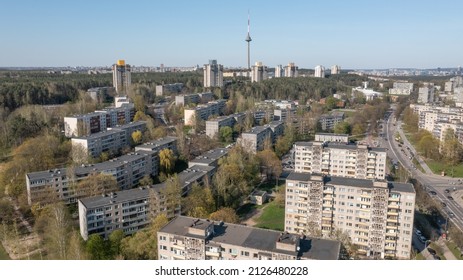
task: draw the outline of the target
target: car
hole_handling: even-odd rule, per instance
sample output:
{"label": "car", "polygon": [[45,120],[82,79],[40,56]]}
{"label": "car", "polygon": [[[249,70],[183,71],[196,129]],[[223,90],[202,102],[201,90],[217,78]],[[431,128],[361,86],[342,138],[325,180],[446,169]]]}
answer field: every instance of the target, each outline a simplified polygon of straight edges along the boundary
{"label": "car", "polygon": [[446,193],[450,193],[450,190],[449,189],[445,189],[444,192]]}
{"label": "car", "polygon": [[441,258],[437,255],[433,255],[434,260],[441,260]]}
{"label": "car", "polygon": [[448,195],[450,196],[447,196],[448,200],[454,200],[452,196]]}
{"label": "car", "polygon": [[434,191],[433,191],[428,192],[432,195],[436,195],[438,194]]}
{"label": "car", "polygon": [[447,206],[446,203],[442,202],[441,203],[442,207],[446,207]]}
{"label": "car", "polygon": [[449,217],[454,218],[455,216],[456,215],[452,212],[448,212]]}
{"label": "car", "polygon": [[430,254],[432,255],[436,255],[437,252],[433,249],[429,247],[427,249]]}
{"label": "car", "polygon": [[423,243],[427,242],[426,241],[426,238],[423,236],[419,236],[418,239]]}
{"label": "car", "polygon": [[421,236],[422,234],[420,230],[416,229],[415,232],[417,235]]}

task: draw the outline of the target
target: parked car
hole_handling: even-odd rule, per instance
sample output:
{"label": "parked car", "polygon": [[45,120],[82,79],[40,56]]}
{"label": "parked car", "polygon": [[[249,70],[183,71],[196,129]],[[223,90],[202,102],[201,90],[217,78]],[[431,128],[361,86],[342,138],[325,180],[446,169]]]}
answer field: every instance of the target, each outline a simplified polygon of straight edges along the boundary
{"label": "parked car", "polygon": [[446,193],[450,193],[450,190],[449,189],[445,189],[444,192]]}
{"label": "parked car", "polygon": [[432,195],[436,195],[438,194],[434,191],[433,191],[428,192]]}
{"label": "parked car", "polygon": [[441,258],[437,255],[433,255],[434,260],[441,260]]}
{"label": "parked car", "polygon": [[441,203],[442,207],[446,207],[447,206],[446,203],[442,202]]}
{"label": "parked car", "polygon": [[423,236],[419,236],[418,239],[423,243],[427,242],[426,241],[426,238]]}
{"label": "parked car", "polygon": [[452,196],[451,197],[450,195],[446,197],[450,200],[454,200]]}
{"label": "parked car", "polygon": [[435,255],[436,255],[436,251],[433,249],[429,247],[427,249],[430,254]]}

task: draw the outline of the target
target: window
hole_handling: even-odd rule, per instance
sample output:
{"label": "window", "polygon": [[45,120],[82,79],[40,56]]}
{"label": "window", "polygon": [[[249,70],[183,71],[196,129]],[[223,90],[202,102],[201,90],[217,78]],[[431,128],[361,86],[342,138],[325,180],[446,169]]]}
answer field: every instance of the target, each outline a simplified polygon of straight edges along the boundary
{"label": "window", "polygon": [[248,251],[241,251],[241,256],[247,256],[248,257],[250,255]]}
{"label": "window", "polygon": [[167,246],[164,245],[160,245],[160,250],[167,250]]}
{"label": "window", "polygon": [[160,238],[160,240],[165,241],[167,240],[167,237],[163,235],[161,235]]}

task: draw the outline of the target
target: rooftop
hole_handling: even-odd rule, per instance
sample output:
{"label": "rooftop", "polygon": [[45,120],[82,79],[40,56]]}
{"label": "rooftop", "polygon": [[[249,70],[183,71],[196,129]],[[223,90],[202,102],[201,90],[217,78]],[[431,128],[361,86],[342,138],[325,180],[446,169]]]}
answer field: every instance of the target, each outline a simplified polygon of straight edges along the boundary
{"label": "rooftop", "polygon": [[[359,148],[359,145],[352,143],[329,142],[327,142],[323,144],[325,148],[338,149],[344,149],[355,150]],[[293,145],[300,146],[311,147],[315,143],[322,143],[313,141],[311,142],[295,142],[295,144]],[[386,152],[386,148],[381,148],[365,146],[371,151],[380,152]]]}
{"label": "rooftop", "polygon": [[134,149],[148,149],[153,150],[157,148],[177,141],[177,138],[175,137],[168,136],[163,138],[162,138],[145,143],[141,145],[139,145]]}
{"label": "rooftop", "polygon": [[[251,248],[262,251],[292,255],[297,258],[299,257],[311,259],[328,260],[337,260],[339,256],[341,242],[330,240],[306,237],[301,239],[299,246],[300,250],[296,252],[296,243],[294,243],[294,250],[289,250],[277,249],[277,242],[284,243],[292,242],[299,239],[299,235],[289,234],[286,233],[283,242],[281,241],[282,232],[264,229],[255,228],[236,224],[210,221],[200,219],[206,226],[214,222],[214,233],[209,238],[210,244],[215,243],[228,244],[243,247]],[[181,236],[194,236],[187,230],[197,219],[183,216],[179,216],[170,222],[158,232],[173,234]],[[196,238],[201,237],[196,234]]]}
{"label": "rooftop", "polygon": [[189,163],[206,164],[208,165],[228,154],[229,149],[225,148],[219,148],[211,150],[210,150],[197,157],[189,162]]}
{"label": "rooftop", "polygon": [[[155,184],[157,185],[140,187],[132,189],[115,192],[111,195],[102,195],[80,199],[83,205],[89,208],[93,208],[111,204],[115,203],[119,203],[127,201],[131,201],[139,199],[148,198],[150,190],[158,191],[165,187],[166,183]],[[198,180],[207,173],[213,170],[215,167],[205,166],[201,166],[196,165],[177,174],[180,182],[183,186],[190,184],[190,183]]]}
{"label": "rooftop", "polygon": [[136,127],[142,125],[146,126],[147,122],[145,121],[134,121],[136,122],[126,123],[128,124],[119,125],[112,127],[108,128],[108,130],[112,130],[119,129],[121,130],[129,128]]}
{"label": "rooftop", "polygon": [[96,139],[107,136],[117,134],[122,132],[118,130],[107,130],[105,131],[100,132],[89,134],[91,135],[80,137],[74,137],[70,139],[72,140],[89,140]]}

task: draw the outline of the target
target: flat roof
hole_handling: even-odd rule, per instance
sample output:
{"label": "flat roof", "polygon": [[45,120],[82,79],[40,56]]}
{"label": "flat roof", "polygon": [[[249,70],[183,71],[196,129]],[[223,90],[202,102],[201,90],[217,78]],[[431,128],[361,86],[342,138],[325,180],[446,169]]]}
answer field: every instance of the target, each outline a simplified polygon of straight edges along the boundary
{"label": "flat roof", "polygon": [[[109,160],[101,163],[93,164],[78,166],[75,169],[75,175],[83,175],[88,174],[94,171],[104,171],[116,168],[120,166],[129,162],[137,160],[144,157],[155,153],[151,151],[138,151],[136,152],[127,154],[120,157]],[[27,173],[27,176],[30,180],[45,179],[56,177],[66,176],[67,168],[61,168],[57,169],[54,169],[42,171]]]}
{"label": "flat roof", "polygon": [[145,125],[146,127],[147,122],[145,121],[134,121],[136,122],[126,123],[128,124],[119,125],[111,127],[108,128],[108,130],[124,129],[138,126],[143,125]]}
{"label": "flat roof", "polygon": [[188,162],[191,163],[210,164],[224,156],[228,154],[229,149],[225,148],[218,148],[216,149],[210,150],[204,153],[190,161]]}
{"label": "flat roof", "polygon": [[[93,208],[100,207],[111,204],[124,202],[127,201],[131,201],[148,197],[150,190],[158,191],[166,186],[166,182],[163,183],[126,190],[118,191],[113,193],[113,196],[109,195],[102,195],[91,197],[84,198],[80,199],[81,203],[87,208]],[[214,167],[206,166],[201,166],[195,165],[177,174],[180,182],[183,186],[187,185],[199,179],[206,174],[214,169]]]}
{"label": "flat roof", "polygon": [[87,136],[77,137],[72,137],[71,140],[75,140],[73,139],[80,140],[87,140],[99,138],[110,135],[121,133],[123,131],[117,130],[107,130],[101,132],[93,133]]}
{"label": "flat roof", "polygon": [[254,126],[256,127],[252,127],[250,131],[246,132],[243,132],[242,135],[245,134],[257,134],[261,133],[266,130],[271,128],[268,126]]}
{"label": "flat roof", "polygon": [[169,144],[177,141],[177,139],[176,137],[166,136],[166,137],[155,140],[136,146],[135,149],[140,148],[154,149],[155,148]]}
{"label": "flat roof", "polygon": [[[345,149],[354,150],[358,149],[358,145],[353,143],[349,143],[331,142],[325,142],[324,147],[324,148],[339,149]],[[311,142],[295,142],[294,146],[295,145],[298,146],[302,146],[309,147],[313,146],[313,143],[322,143],[318,141],[313,141]],[[388,151],[384,148],[373,147],[367,146],[367,147],[369,151],[381,152],[385,152]]]}
{"label": "flat roof", "polygon": [[[341,243],[338,241],[315,238],[307,237],[300,242],[300,251],[292,250],[284,250],[276,248],[277,242],[282,235],[282,232],[271,230],[255,228],[242,225],[227,223],[222,223],[215,221],[199,220],[208,225],[213,222],[214,234],[207,239],[212,243],[218,243],[227,244],[255,249],[257,250],[292,255],[297,258],[298,257],[323,260],[337,260],[339,257]],[[199,237],[188,232],[188,228],[199,219],[184,216],[179,216],[171,221],[158,232],[163,233],[167,233],[182,236],[192,236]],[[298,238],[300,235],[288,234],[292,238]]]}
{"label": "flat roof", "polygon": [[342,134],[330,133],[316,133],[315,135],[330,136],[338,136],[347,137],[350,135],[346,134]]}

